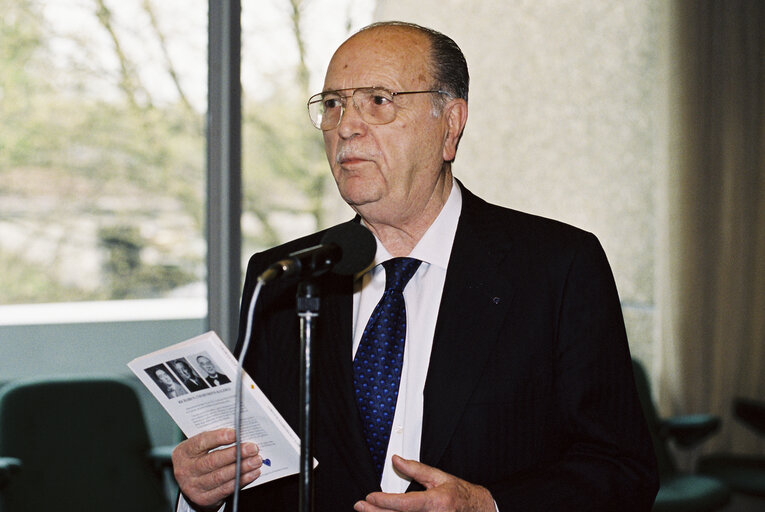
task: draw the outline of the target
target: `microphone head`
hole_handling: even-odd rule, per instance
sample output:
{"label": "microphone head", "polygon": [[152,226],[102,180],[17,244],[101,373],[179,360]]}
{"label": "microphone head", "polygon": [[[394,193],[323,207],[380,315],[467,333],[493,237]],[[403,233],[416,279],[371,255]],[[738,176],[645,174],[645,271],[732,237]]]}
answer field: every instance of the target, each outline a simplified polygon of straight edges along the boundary
{"label": "microphone head", "polygon": [[353,275],[367,268],[372,262],[376,253],[376,242],[374,237],[368,229],[359,223],[353,222],[347,222],[330,228],[322,238],[322,245],[335,244],[341,249],[341,258],[334,266],[332,271],[337,274],[344,275]]}

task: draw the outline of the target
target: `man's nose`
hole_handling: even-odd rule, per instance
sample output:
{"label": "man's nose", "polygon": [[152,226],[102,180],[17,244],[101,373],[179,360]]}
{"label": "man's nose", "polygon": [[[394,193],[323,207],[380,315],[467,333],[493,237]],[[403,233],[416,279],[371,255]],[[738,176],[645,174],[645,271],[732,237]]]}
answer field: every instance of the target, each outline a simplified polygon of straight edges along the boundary
{"label": "man's nose", "polygon": [[367,124],[362,118],[360,110],[357,106],[353,98],[348,98],[348,100],[337,128],[339,136],[344,139],[347,139],[357,135],[361,135],[366,132]]}

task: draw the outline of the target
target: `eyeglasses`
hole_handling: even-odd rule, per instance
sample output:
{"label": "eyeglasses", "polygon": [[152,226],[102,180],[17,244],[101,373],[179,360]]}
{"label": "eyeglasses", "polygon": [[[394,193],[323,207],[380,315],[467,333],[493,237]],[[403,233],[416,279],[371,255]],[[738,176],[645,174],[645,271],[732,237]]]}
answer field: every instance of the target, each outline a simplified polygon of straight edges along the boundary
{"label": "eyeglasses", "polygon": [[[365,122],[375,125],[380,125],[390,123],[395,119],[397,110],[394,98],[400,95],[427,93],[451,94],[441,90],[429,90],[393,92],[381,87],[368,87],[366,88],[344,89],[324,92],[313,95],[308,101],[308,110],[310,118],[314,126],[323,131],[332,130],[339,125],[347,105],[347,99],[351,97],[355,107]],[[351,94],[342,95],[342,92],[353,90]]]}

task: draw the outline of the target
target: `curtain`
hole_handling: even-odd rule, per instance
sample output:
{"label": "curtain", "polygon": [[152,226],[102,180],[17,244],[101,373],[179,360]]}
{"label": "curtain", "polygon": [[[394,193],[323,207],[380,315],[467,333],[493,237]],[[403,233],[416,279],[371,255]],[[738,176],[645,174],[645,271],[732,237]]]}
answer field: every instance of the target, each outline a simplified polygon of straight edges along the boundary
{"label": "curtain", "polygon": [[660,409],[667,414],[713,413],[723,417],[723,430],[705,445],[707,451],[765,452],[765,442],[735,421],[731,412],[732,399],[738,396],[765,400],[765,115],[765,2],[758,0],[676,0],[669,4],[666,61],[667,79],[665,167],[659,203],[659,250],[657,255],[658,355],[655,364]]}

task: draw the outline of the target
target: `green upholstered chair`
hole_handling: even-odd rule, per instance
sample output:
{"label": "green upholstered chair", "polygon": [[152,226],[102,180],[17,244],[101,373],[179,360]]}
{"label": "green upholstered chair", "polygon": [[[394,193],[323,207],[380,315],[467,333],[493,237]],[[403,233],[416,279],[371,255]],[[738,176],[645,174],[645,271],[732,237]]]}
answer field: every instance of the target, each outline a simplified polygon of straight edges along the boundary
{"label": "green upholstered chair", "polygon": [[[718,479],[724,482],[735,492],[763,499],[762,507],[765,511],[765,453],[757,454],[713,454],[700,458],[697,468],[698,472]],[[765,402],[750,399],[736,398],[733,404],[733,411],[735,418],[751,429],[754,433],[765,438]]]}
{"label": "green upholstered chair", "polygon": [[150,458],[151,447],[141,408],[134,390],[125,382],[110,378],[51,378],[11,382],[0,388],[0,457],[11,457],[20,461],[21,468],[0,491],[0,512],[42,511],[73,512],[93,511],[128,512],[166,512],[171,509],[166,497],[162,480],[162,471]]}
{"label": "green upholstered chair", "polygon": [[10,457],[0,457],[0,489],[2,489],[10,482],[12,478],[19,470],[21,466],[21,461],[18,459]]}
{"label": "green upholstered chair", "polygon": [[650,387],[644,368],[638,361],[633,359],[633,369],[639,396],[645,417],[649,427],[656,454],[660,476],[660,486],[652,512],[711,512],[722,509],[730,500],[731,494],[729,488],[717,479],[679,471],[669,448],[669,443],[673,441],[679,446],[685,448],[693,447],[705,439],[719,428],[719,419],[709,415],[701,415],[681,416],[665,419],[659,417],[651,396]]}

